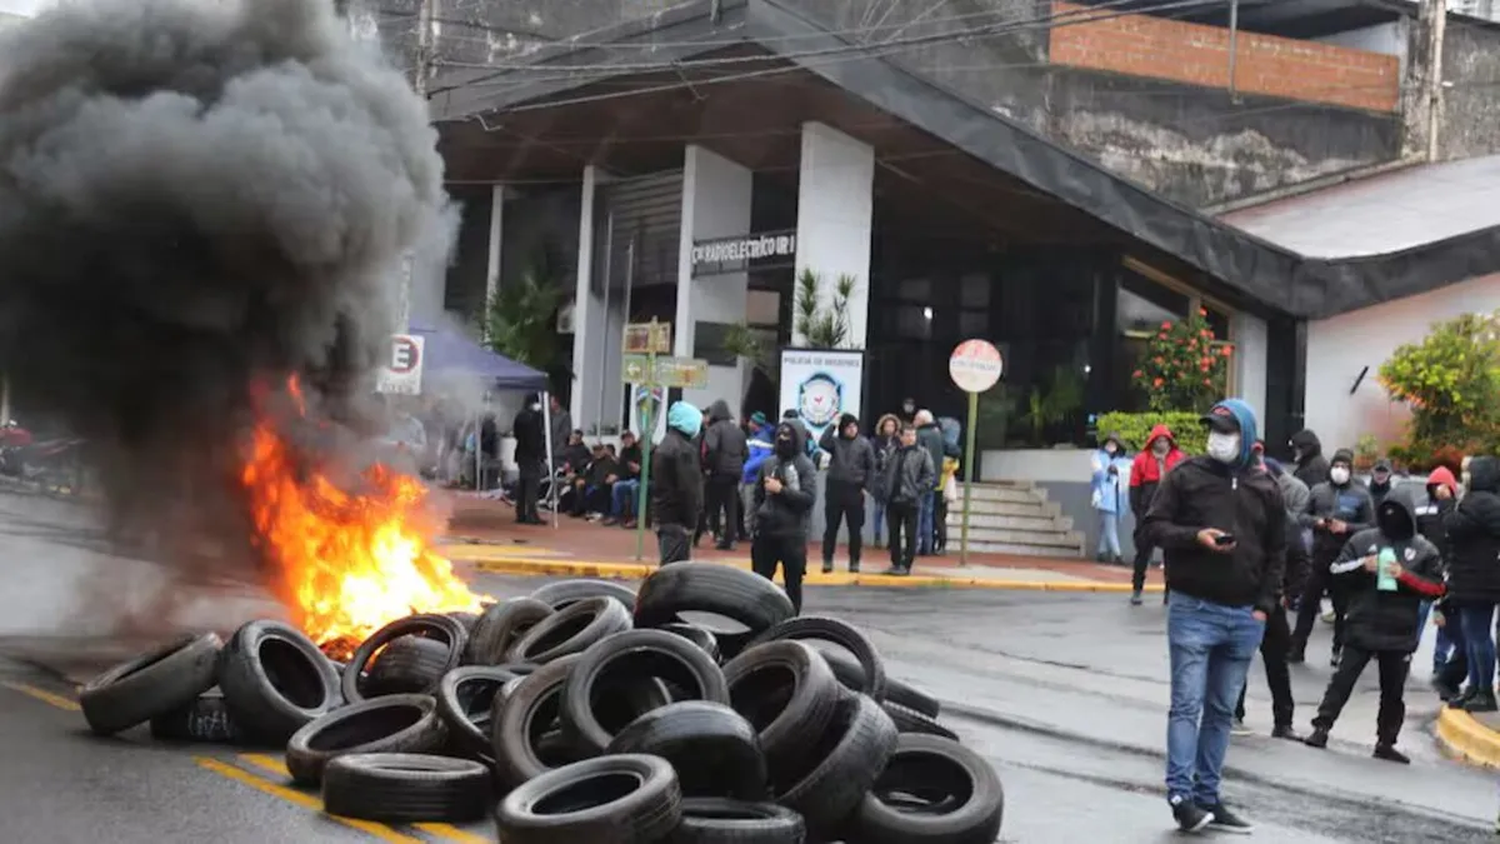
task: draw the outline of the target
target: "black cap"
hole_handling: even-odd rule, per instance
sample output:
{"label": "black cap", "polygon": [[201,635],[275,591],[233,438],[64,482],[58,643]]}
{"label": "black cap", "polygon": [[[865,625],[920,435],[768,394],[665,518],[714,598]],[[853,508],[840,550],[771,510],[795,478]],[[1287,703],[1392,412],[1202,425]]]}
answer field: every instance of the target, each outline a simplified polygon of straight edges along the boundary
{"label": "black cap", "polygon": [[1201,421],[1213,431],[1219,433],[1237,433],[1241,430],[1239,420],[1229,408],[1220,405],[1214,407],[1201,417]]}

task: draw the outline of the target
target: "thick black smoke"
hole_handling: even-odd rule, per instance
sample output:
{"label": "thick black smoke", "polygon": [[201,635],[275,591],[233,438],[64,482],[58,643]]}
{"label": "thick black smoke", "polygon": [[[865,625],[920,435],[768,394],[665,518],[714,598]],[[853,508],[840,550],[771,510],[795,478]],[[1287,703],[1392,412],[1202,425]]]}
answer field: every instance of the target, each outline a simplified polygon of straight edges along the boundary
{"label": "thick black smoke", "polygon": [[323,409],[347,420],[369,389],[368,372],[387,352],[399,255],[434,226],[444,202],[440,160],[424,106],[397,71],[353,41],[328,0],[100,0],[62,5],[0,36],[0,362],[27,412],[43,411],[87,441],[115,516],[140,515],[159,524],[163,513],[189,513],[189,522],[229,501],[225,483],[249,419],[251,385],[301,373]]}

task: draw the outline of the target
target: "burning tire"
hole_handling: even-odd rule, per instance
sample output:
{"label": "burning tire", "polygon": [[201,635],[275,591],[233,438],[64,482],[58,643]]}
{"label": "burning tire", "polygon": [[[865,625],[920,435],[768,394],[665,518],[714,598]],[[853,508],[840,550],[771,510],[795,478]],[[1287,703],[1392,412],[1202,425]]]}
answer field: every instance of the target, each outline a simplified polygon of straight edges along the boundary
{"label": "burning tire", "polygon": [[295,783],[314,784],[320,782],[324,768],[333,758],[354,753],[428,753],[441,751],[448,738],[447,730],[437,712],[435,699],[425,695],[391,695],[357,703],[330,712],[310,722],[294,734],[287,744],[286,765]]}
{"label": "burning tire", "polygon": [[99,735],[111,735],[189,706],[217,683],[216,668],[222,643],[216,634],[207,633],[180,639],[166,646],[111,668],[89,682],[78,695],[82,713],[92,731]]}
{"label": "burning tire", "polygon": [[352,704],[365,700],[361,681],[372,656],[382,647],[404,636],[421,636],[438,640],[446,644],[447,652],[439,670],[431,671],[436,667],[416,663],[416,657],[412,657],[413,663],[412,670],[431,674],[431,680],[425,691],[433,691],[443,675],[458,665],[467,643],[467,634],[460,623],[448,616],[436,614],[419,614],[396,620],[386,625],[360,644],[348,662],[342,676],[341,687],[344,699]]}
{"label": "burning tire", "polygon": [[747,650],[724,667],[732,707],[756,728],[773,781],[789,781],[807,770],[815,759],[819,744],[829,730],[845,694],[822,657],[812,647],[801,642],[787,640],[767,643]]}
{"label": "burning tire", "polygon": [[509,657],[510,661],[544,664],[567,655],[581,653],[592,645],[608,636],[631,629],[631,615],[617,600],[596,597],[581,600],[546,618],[530,630],[512,647]]}
{"label": "burning tire", "polygon": [[665,841],[681,821],[681,796],[676,775],[668,761],[647,755],[619,755],[586,760],[541,775],[512,790],[495,809],[499,838],[507,844],[559,844],[563,842],[616,842],[630,844]]}
{"label": "burning tire", "polygon": [[683,800],[681,820],[678,827],[667,840],[668,844],[802,844],[805,839],[805,825],[801,816],[791,810],[772,803],[690,797]]}
{"label": "burning tire", "polygon": [[1004,801],[1002,785],[993,768],[974,752],[946,739],[924,735],[902,735],[892,756],[842,833],[848,840],[880,844],[989,844],[997,839],[1003,820]]}
{"label": "burning tire", "polygon": [[[930,718],[937,718],[941,711],[940,702],[928,694],[900,680],[886,677],[884,702],[892,703],[920,713]],[[839,653],[824,651],[823,656],[841,683],[852,690],[861,691],[865,685],[863,669],[859,663]]]}
{"label": "burning tire", "polygon": [[719,643],[725,654],[733,654],[750,638],[796,615],[791,602],[782,589],[770,580],[732,566],[713,563],[682,563],[660,568],[643,582],[636,601],[635,622],[638,627],[656,627],[681,621],[680,614],[686,612],[708,613],[729,618],[748,628],[748,634],[718,635]]}
{"label": "burning tire", "polygon": [[702,626],[679,622],[658,626],[657,629],[677,635],[695,644],[717,662],[721,659],[721,652],[717,637],[713,632]]}
{"label": "burning tire", "polygon": [[[843,700],[835,726],[824,734],[813,757],[818,763],[799,780],[778,794],[777,802],[798,811],[813,832],[831,835],[856,810],[897,749],[898,734],[890,718],[873,699],[863,695]],[[867,839],[852,835],[849,840],[864,843]]]}
{"label": "burning tire", "polygon": [[[683,638],[657,630],[633,630],[607,637],[588,648],[571,670],[563,695],[561,716],[566,732],[582,751],[592,754],[602,753],[616,733],[641,714],[632,707],[603,707],[606,701],[619,700],[619,688],[635,685],[642,678],[656,678],[686,698],[727,704],[729,700],[727,685],[722,671],[702,649]],[[660,705],[670,703],[673,696],[667,696]]]}
{"label": "burning tire", "polygon": [[570,579],[547,584],[534,591],[530,597],[551,607],[555,610],[561,610],[579,601],[599,597],[612,598],[620,602],[627,611],[633,611],[637,597],[636,592],[624,585],[616,582],[596,579]]}
{"label": "burning tire", "polygon": [[150,732],[153,738],[174,742],[238,743],[243,739],[243,735],[233,718],[222,695],[211,690],[197,698],[189,705],[150,719]]}
{"label": "burning tire", "polygon": [[332,664],[309,638],[294,628],[276,621],[253,621],[243,626],[232,636],[220,655],[219,682],[224,704],[236,724],[255,740],[282,743],[305,724],[342,703],[339,677]]}
{"label": "burning tire", "polygon": [[846,649],[859,664],[861,681],[857,690],[880,702],[886,697],[886,678],[883,661],[867,637],[855,627],[837,619],[812,616],[802,616],[788,619],[767,630],[754,640],[751,645],[778,640],[810,640],[830,643]]}
{"label": "burning tire", "polygon": [[454,743],[467,754],[488,756],[492,751],[491,728],[493,724],[492,715],[496,697],[509,681],[519,678],[504,668],[485,666],[466,666],[452,670],[441,679],[436,698],[439,713],[447,726]]}
{"label": "burning tire", "polygon": [[607,747],[606,754],[649,754],[667,759],[677,772],[681,790],[687,797],[722,797],[755,801],[765,800],[769,794],[766,764],[755,728],[735,711],[721,704],[702,701],[684,701],[663,707],[643,715],[622,729]]}
{"label": "burning tire", "polygon": [[888,701],[881,703],[882,707],[891,718],[900,734],[923,734],[937,736],[954,741],[958,740],[958,735],[942,724],[924,714],[892,702]]}
{"label": "burning tire", "polygon": [[500,602],[487,608],[471,630],[465,657],[467,664],[492,665],[503,662],[505,656],[520,637],[538,623],[554,613],[554,609],[549,605],[538,600],[523,597]]}
{"label": "burning tire", "polygon": [[325,812],[339,816],[389,823],[442,822],[462,823],[477,820],[484,816],[493,798],[490,771],[480,762],[431,755],[404,753],[361,753],[341,756],[329,762],[323,774],[322,793]]}

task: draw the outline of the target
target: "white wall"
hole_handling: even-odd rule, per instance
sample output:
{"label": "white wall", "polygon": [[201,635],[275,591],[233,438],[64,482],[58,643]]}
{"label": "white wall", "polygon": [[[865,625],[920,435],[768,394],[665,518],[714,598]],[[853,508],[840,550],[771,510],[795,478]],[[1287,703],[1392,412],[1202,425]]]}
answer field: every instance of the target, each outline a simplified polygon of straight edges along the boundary
{"label": "white wall", "polygon": [[1255,412],[1262,434],[1264,433],[1266,408],[1268,335],[1265,321],[1252,315],[1240,313],[1231,317],[1230,334],[1235,350],[1230,360],[1234,371],[1234,395],[1246,401]]}
{"label": "white wall", "polygon": [[1402,20],[1369,26],[1326,35],[1312,40],[1337,46],[1374,52],[1401,57],[1404,63],[1408,41],[1406,21]]}
{"label": "white wall", "polygon": [[587,431],[598,415],[597,398],[603,387],[599,365],[601,344],[605,341],[605,317],[602,298],[595,295],[592,282],[594,243],[594,218],[598,184],[602,175],[596,165],[585,165],[582,177],[578,246],[573,317],[574,325],[572,363],[574,374],[569,410],[573,426]]}
{"label": "white wall", "polygon": [[987,450],[981,452],[976,481],[996,481],[1001,480],[1064,483],[1090,483],[1092,474],[1092,449],[1019,449],[1015,450]]}
{"label": "white wall", "polygon": [[[1404,405],[1393,404],[1376,380],[1379,368],[1401,344],[1420,341],[1434,324],[1465,313],[1487,313],[1500,308],[1500,274],[1473,279],[1428,293],[1378,305],[1308,324],[1307,336],[1307,372],[1305,398],[1306,426],[1318,433],[1327,454],[1340,447],[1353,448],[1361,434],[1374,434],[1383,446],[1399,441],[1402,423],[1410,417]],[[1352,396],[1352,384],[1365,365],[1371,369]]]}
{"label": "white wall", "polygon": [[[859,282],[849,304],[850,328],[849,348],[865,348],[869,306],[871,226],[873,207],[874,156],[872,147],[821,123],[807,121],[802,127],[799,179],[796,270],[799,275],[806,268],[818,273],[823,277],[822,295],[831,300],[836,279],[843,274],[853,275]],[[793,342],[802,345],[806,338],[794,334]]]}

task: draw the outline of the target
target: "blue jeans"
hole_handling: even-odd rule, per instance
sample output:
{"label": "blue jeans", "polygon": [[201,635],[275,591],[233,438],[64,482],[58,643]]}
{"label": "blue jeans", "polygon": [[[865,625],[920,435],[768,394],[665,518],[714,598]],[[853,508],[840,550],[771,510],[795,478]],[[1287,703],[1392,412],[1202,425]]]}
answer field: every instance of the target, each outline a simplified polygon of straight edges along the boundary
{"label": "blue jeans", "polygon": [[1457,608],[1468,659],[1468,682],[1474,690],[1488,691],[1494,688],[1496,664],[1496,647],[1493,635],[1495,604],[1462,604]]}
{"label": "blue jeans", "polygon": [[882,529],[884,525],[885,518],[886,504],[877,498],[874,502],[873,521],[873,539],[878,544],[882,538]]}
{"label": "blue jeans", "polygon": [[1113,559],[1118,559],[1122,555],[1118,531],[1118,514],[1100,511],[1100,536],[1097,551],[1101,556],[1107,554]]}
{"label": "blue jeans", "polygon": [[1171,670],[1171,699],[1167,738],[1166,785],[1169,799],[1179,796],[1205,806],[1218,804],[1222,764],[1229,744],[1234,711],[1252,659],[1264,636],[1265,624],[1253,617],[1251,607],[1229,607],[1172,591],[1168,611],[1168,635]]}
{"label": "blue jeans", "polygon": [[934,517],[938,492],[934,491],[921,497],[918,521],[918,555],[928,555],[932,553],[934,537]]}
{"label": "blue jeans", "polygon": [[610,515],[616,518],[627,518],[635,515],[636,510],[630,507],[633,503],[640,484],[638,479],[616,481],[611,490],[612,506]]}

